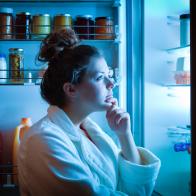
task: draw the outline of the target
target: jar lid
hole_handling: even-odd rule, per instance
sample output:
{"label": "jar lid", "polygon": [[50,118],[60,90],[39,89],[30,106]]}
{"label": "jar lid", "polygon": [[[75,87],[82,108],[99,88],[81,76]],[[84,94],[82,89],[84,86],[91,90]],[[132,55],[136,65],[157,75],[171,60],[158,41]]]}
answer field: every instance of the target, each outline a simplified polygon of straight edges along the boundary
{"label": "jar lid", "polygon": [[17,51],[22,52],[24,50],[21,48],[9,48],[9,51]]}
{"label": "jar lid", "polygon": [[5,58],[7,56],[4,54],[0,54],[0,58]]}
{"label": "jar lid", "polygon": [[49,17],[51,15],[47,14],[36,14],[33,16],[45,16]]}
{"label": "jar lid", "polygon": [[2,7],[0,9],[0,13],[5,13],[12,14],[13,13],[13,9],[12,8]]}
{"label": "jar lid", "polygon": [[180,17],[180,19],[186,19],[190,18],[190,14],[181,14]]}
{"label": "jar lid", "polygon": [[28,12],[19,12],[21,13],[17,13],[16,15],[32,15]]}
{"label": "jar lid", "polygon": [[109,16],[104,16],[100,17],[96,17],[95,20],[104,19],[108,20],[112,20],[113,18]]}
{"label": "jar lid", "polygon": [[55,17],[58,16],[72,16],[69,14],[56,14]]}
{"label": "jar lid", "polygon": [[76,18],[84,18],[89,19],[90,17],[90,19],[94,17],[91,15],[77,15]]}

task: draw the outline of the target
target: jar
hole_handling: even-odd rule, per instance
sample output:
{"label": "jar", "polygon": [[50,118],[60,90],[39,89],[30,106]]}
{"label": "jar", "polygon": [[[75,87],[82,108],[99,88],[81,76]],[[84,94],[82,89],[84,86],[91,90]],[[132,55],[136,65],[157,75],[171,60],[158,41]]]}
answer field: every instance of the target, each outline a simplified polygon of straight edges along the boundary
{"label": "jar", "polygon": [[55,15],[54,18],[54,31],[59,31],[61,29],[66,28],[64,29],[71,28],[72,24],[72,18],[70,14],[57,14],[59,15]]}
{"label": "jar", "polygon": [[75,30],[78,35],[80,39],[94,39],[94,20],[91,18],[94,18],[90,15],[79,15],[77,16],[76,17],[75,26]]}
{"label": "jar", "polygon": [[111,17],[96,17],[95,20],[95,39],[113,39],[114,37],[114,26],[113,21]]}
{"label": "jar", "polygon": [[7,71],[6,56],[4,54],[0,54],[0,83],[6,83],[7,81]]}
{"label": "jar", "polygon": [[39,15],[34,15],[32,18],[32,38],[34,39],[38,39],[46,37],[46,35],[50,33],[51,29],[51,24],[50,15],[48,14],[37,14]]}
{"label": "jar", "polygon": [[0,39],[12,39],[13,37],[13,9],[11,8],[6,8],[2,7],[1,9],[0,7]]}
{"label": "jar", "polygon": [[10,79],[13,82],[19,82],[19,81],[23,82],[24,78],[24,60],[23,49],[21,48],[10,48],[9,51],[9,59]]}
{"label": "jar", "polygon": [[18,39],[30,39],[30,30],[31,18],[31,14],[28,12],[20,12],[22,13],[18,13],[16,14],[15,29],[15,38]]}
{"label": "jar", "polygon": [[183,14],[181,15],[180,16],[180,46],[183,47],[184,47],[190,44],[190,14]]}

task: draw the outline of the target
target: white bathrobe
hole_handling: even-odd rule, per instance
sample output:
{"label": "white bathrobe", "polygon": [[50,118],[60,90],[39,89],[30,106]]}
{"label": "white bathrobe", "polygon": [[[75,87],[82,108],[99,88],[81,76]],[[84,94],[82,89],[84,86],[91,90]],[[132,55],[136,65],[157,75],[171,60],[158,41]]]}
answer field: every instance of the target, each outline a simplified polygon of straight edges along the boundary
{"label": "white bathrobe", "polygon": [[101,196],[120,195],[134,195],[147,196],[151,195],[160,167],[160,160],[151,152],[144,148],[138,147],[139,151],[146,161],[146,165],[141,165],[130,162],[124,159],[120,150],[110,137],[93,121],[89,120],[84,126],[92,141],[79,131],[75,127],[64,111],[55,106],[50,106],[48,110],[48,115],[33,125],[22,141],[20,145],[18,156],[18,167],[20,188],[21,196],[66,196],[97,195]]}

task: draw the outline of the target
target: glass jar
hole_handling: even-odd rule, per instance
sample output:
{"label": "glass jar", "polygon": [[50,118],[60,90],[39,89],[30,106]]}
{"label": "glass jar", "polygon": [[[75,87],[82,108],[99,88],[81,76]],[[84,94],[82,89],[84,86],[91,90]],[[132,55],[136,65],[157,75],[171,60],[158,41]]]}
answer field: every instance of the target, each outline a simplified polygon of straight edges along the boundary
{"label": "glass jar", "polygon": [[180,16],[180,46],[183,47],[184,47],[190,44],[190,14],[183,14],[181,15]]}
{"label": "glass jar", "polygon": [[114,26],[113,21],[111,17],[96,17],[95,20],[95,39],[114,39]]}
{"label": "glass jar", "polygon": [[18,39],[30,39],[30,30],[31,18],[31,14],[28,12],[20,12],[22,13],[18,13],[16,14],[15,29],[15,38]]}
{"label": "glass jar", "polygon": [[80,15],[76,16],[75,26],[75,30],[78,35],[79,38],[82,39],[94,39],[94,20],[91,18],[94,18],[90,15]]}
{"label": "glass jar", "polygon": [[61,29],[66,28],[64,29],[71,28],[72,24],[72,18],[70,14],[57,14],[59,15],[55,15],[54,18],[54,31],[59,31]]}
{"label": "glass jar", "polygon": [[7,71],[6,56],[4,54],[0,54],[0,83],[6,83],[7,81]]}
{"label": "glass jar", "polygon": [[10,72],[9,77],[10,75],[10,81],[15,82],[23,82],[24,80],[24,56],[23,52],[24,52],[22,48],[10,48],[9,51],[9,66]]}
{"label": "glass jar", "polygon": [[37,14],[39,15],[34,15],[32,18],[32,38],[35,39],[45,38],[47,34],[48,35],[51,31],[51,22],[50,15],[48,14]]}
{"label": "glass jar", "polygon": [[13,37],[13,9],[11,8],[7,8],[4,7],[0,8],[0,39],[12,39]]}

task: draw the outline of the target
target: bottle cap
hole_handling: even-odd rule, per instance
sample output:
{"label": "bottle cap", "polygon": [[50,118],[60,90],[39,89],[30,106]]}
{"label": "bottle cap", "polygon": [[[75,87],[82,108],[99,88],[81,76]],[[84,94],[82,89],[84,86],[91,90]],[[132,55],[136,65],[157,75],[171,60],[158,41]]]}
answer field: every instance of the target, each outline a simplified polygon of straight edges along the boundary
{"label": "bottle cap", "polygon": [[181,14],[180,17],[180,19],[190,19],[190,14]]}
{"label": "bottle cap", "polygon": [[6,58],[6,55],[5,54],[1,54],[0,52],[0,58]]}
{"label": "bottle cap", "polygon": [[21,124],[31,124],[29,125],[33,124],[31,122],[31,118],[29,116],[28,118],[26,117],[22,118],[21,119]]}

